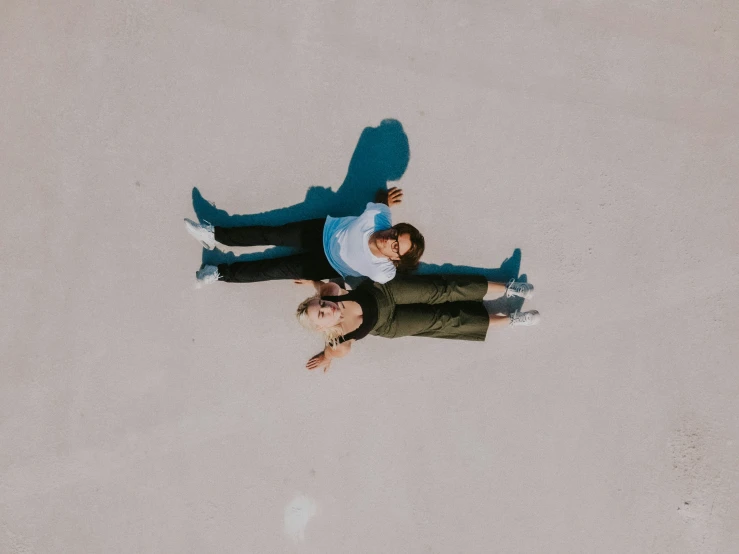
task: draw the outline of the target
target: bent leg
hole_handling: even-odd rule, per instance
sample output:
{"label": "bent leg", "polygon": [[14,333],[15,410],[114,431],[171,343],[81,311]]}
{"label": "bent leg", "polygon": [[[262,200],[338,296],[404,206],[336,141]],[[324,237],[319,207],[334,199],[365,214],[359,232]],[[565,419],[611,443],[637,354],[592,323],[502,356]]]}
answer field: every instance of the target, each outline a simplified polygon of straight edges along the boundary
{"label": "bent leg", "polygon": [[222,281],[243,283],[287,279],[303,279],[320,280],[338,277],[338,273],[331,267],[323,254],[309,253],[303,253],[279,258],[239,262],[218,265],[218,271]]}
{"label": "bent leg", "polygon": [[481,302],[452,302],[436,305],[414,304],[397,306],[389,333],[385,335],[394,338],[405,336],[415,336],[474,341],[484,341],[491,321],[487,311]]}
{"label": "bent leg", "polygon": [[488,282],[483,276],[469,275],[425,275],[415,276],[397,277],[384,285],[397,304],[424,304],[435,305],[449,302],[472,301],[481,301],[488,291]]}
{"label": "bent leg", "polygon": [[256,246],[269,245],[290,247],[323,252],[323,230],[325,223],[325,219],[315,219],[276,226],[214,227],[215,240],[222,244],[230,246]]}

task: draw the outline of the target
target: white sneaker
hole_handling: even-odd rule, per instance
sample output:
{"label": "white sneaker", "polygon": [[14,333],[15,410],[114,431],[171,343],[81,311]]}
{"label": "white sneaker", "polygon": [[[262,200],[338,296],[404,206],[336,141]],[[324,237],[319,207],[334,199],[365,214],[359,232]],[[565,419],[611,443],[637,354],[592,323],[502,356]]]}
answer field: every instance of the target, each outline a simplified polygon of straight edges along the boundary
{"label": "white sneaker", "polygon": [[517,309],[514,313],[510,314],[510,326],[531,326],[539,324],[541,318],[539,312],[535,310],[524,312],[519,312]]}
{"label": "white sneaker", "polygon": [[185,223],[187,231],[197,240],[202,244],[204,248],[210,250],[215,247],[214,227],[210,224],[206,222],[206,224],[199,224],[194,222],[189,219],[185,218]]}
{"label": "white sneaker", "polygon": [[206,285],[214,283],[218,281],[220,277],[217,266],[210,265],[206,265],[196,272],[197,284],[199,286]]}
{"label": "white sneaker", "polygon": [[506,293],[506,297],[514,296],[526,299],[530,299],[533,295],[534,286],[528,283],[516,282],[515,279],[511,279],[507,284]]}

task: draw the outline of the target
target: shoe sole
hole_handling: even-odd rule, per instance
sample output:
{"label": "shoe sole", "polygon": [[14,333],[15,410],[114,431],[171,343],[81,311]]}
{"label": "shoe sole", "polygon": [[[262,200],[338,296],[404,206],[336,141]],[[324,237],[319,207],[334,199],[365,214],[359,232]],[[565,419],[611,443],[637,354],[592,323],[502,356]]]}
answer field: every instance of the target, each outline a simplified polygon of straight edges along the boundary
{"label": "shoe sole", "polygon": [[521,298],[525,300],[529,300],[530,299],[534,296],[534,292],[533,289],[528,291],[526,291],[528,292],[524,295],[513,293],[508,297],[510,298]]}
{"label": "shoe sole", "polygon": [[191,227],[193,227],[197,224],[187,218],[184,218],[185,224],[186,229],[191,236],[200,242],[204,249],[211,250],[215,248],[215,245],[212,246],[197,238],[194,233]]}

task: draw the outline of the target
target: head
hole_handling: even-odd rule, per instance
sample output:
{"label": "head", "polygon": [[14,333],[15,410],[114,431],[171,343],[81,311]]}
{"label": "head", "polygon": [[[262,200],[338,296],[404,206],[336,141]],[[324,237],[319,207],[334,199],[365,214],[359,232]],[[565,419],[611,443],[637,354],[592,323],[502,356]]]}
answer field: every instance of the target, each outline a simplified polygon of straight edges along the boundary
{"label": "head", "polygon": [[332,346],[336,346],[338,340],[343,334],[341,323],[343,316],[341,308],[337,303],[323,300],[317,295],[306,299],[299,305],[296,312],[296,316],[301,325],[306,329],[322,333],[326,344]]}
{"label": "head", "polygon": [[425,248],[425,243],[423,235],[413,226],[407,223],[399,223],[387,230],[374,233],[375,243],[381,254],[391,260],[398,270],[403,271],[411,270],[416,268]]}

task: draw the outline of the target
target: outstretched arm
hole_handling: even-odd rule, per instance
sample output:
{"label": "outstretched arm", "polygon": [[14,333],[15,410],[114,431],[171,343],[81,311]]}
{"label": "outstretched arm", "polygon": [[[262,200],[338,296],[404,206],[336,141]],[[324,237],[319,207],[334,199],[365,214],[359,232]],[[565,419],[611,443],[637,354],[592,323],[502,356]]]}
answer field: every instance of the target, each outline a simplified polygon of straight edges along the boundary
{"label": "outstretched arm", "polygon": [[353,339],[342,343],[335,348],[328,346],[325,347],[324,351],[314,356],[307,362],[306,367],[309,370],[319,369],[323,368],[324,373],[328,370],[334,358],[340,358],[345,356],[350,352]]}

